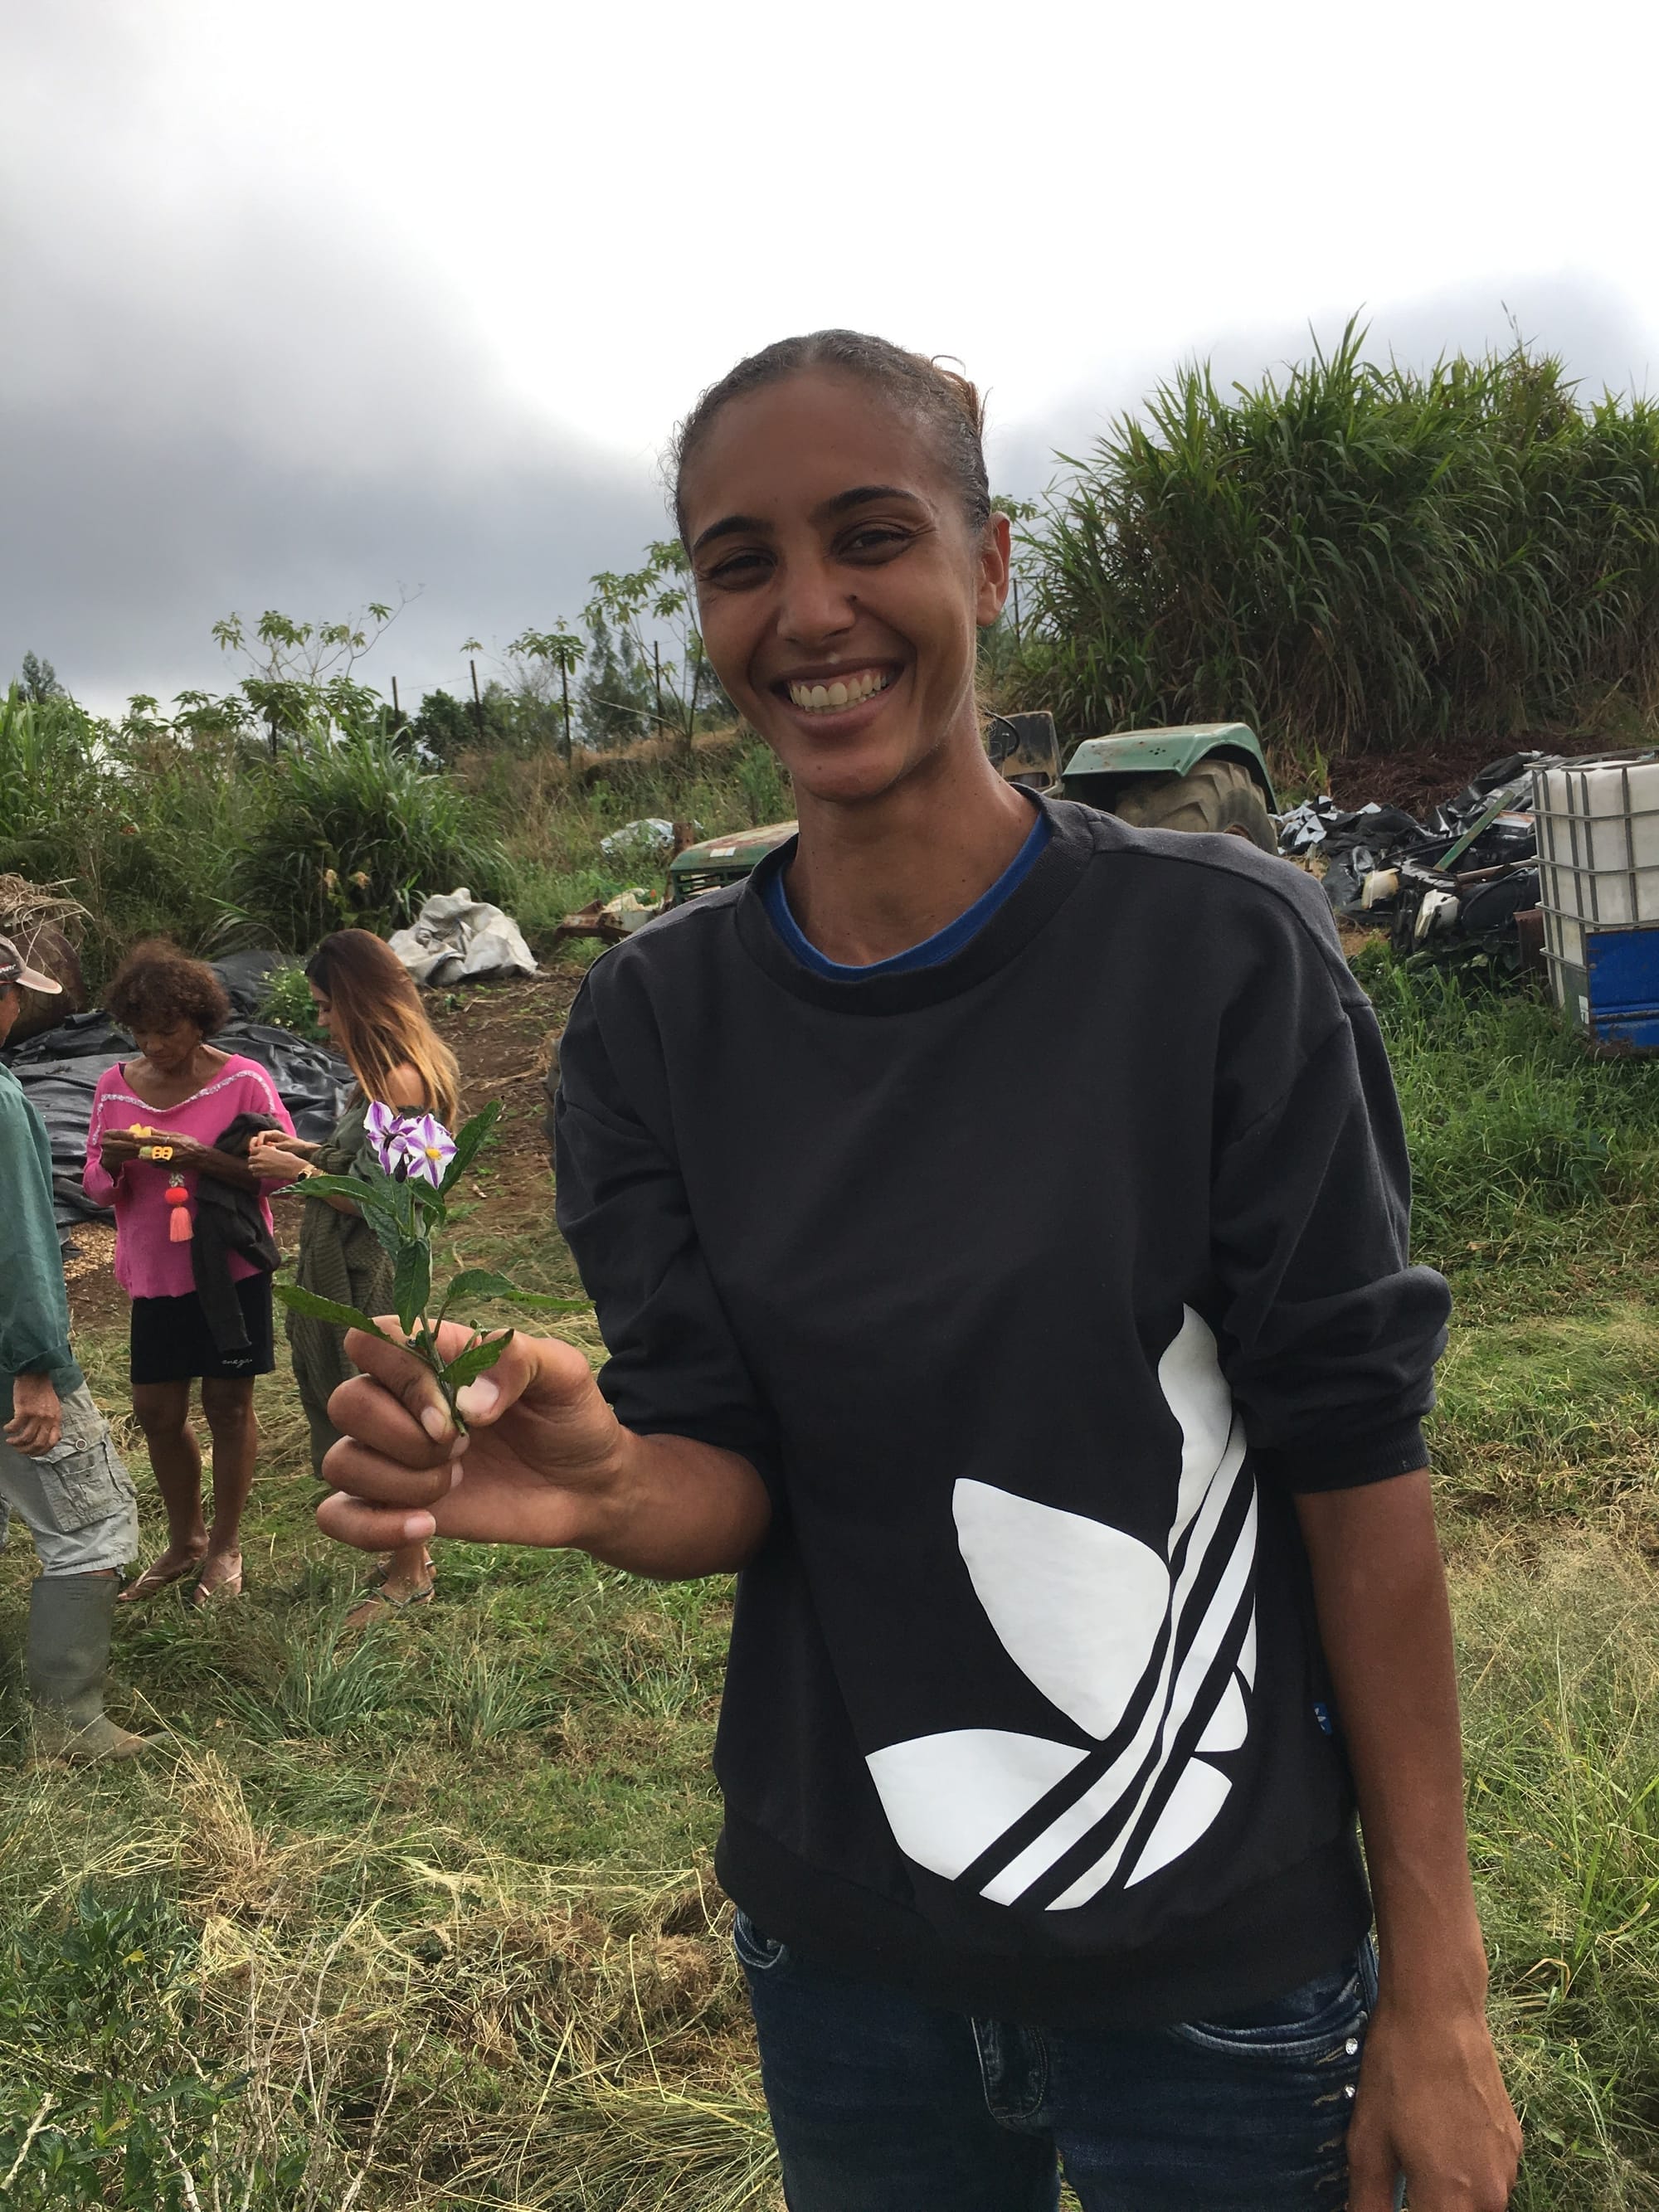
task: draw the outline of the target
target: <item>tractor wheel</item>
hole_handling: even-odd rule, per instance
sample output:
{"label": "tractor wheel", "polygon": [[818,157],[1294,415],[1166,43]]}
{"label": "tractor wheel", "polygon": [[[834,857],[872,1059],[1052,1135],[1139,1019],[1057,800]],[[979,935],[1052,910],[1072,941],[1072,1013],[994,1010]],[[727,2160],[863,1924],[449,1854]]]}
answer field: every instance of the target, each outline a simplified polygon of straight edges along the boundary
{"label": "tractor wheel", "polygon": [[1278,840],[1260,787],[1243,763],[1229,758],[1205,759],[1187,775],[1167,775],[1137,778],[1121,792],[1112,811],[1135,827],[1237,836],[1248,840],[1267,853],[1278,853]]}

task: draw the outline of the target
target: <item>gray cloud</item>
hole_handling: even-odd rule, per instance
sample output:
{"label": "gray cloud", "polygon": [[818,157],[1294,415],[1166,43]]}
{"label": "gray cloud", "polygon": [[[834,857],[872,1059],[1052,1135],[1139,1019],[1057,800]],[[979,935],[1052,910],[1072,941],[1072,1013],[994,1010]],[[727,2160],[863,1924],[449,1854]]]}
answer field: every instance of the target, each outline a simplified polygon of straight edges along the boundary
{"label": "gray cloud", "polygon": [[15,668],[26,647],[48,655],[76,691],[107,708],[134,689],[160,693],[224,681],[228,666],[208,635],[216,617],[277,607],[300,618],[334,617],[402,589],[420,593],[365,671],[385,686],[395,671],[405,692],[464,673],[455,649],[469,633],[492,643],[580,608],[593,569],[626,563],[665,522],[649,456],[628,463],[550,434],[434,321],[416,283],[358,285],[349,269],[319,269],[313,249],[302,273],[276,262],[276,308],[228,315],[223,296],[113,298],[58,279],[43,264],[8,271],[7,296],[29,298],[39,342],[0,392],[0,485],[8,525],[0,539],[0,672]]}
{"label": "gray cloud", "polygon": [[[543,328],[547,286],[571,286],[568,319],[550,354],[545,390],[510,386],[450,258],[414,225],[399,226],[361,176],[347,189],[329,163],[327,120],[234,103],[234,66],[252,66],[252,46],[227,50],[211,104],[173,81],[210,15],[218,38],[232,35],[215,10],[194,26],[72,0],[0,18],[0,76],[8,85],[8,131],[0,141],[0,681],[29,648],[52,658],[66,683],[102,708],[137,689],[167,696],[234,676],[209,626],[231,611],[337,617],[401,589],[419,593],[363,672],[386,689],[395,672],[408,699],[431,684],[465,680],[457,647],[473,633],[498,647],[526,624],[576,617],[594,570],[631,563],[643,544],[665,531],[653,453],[610,451],[554,427],[568,362],[662,347],[664,307],[631,295],[622,321],[590,295],[592,259],[574,286],[522,207],[526,326]],[[1372,350],[1417,359],[1504,342],[1506,307],[1592,386],[1645,382],[1656,336],[1612,285],[1495,276],[1383,306],[1370,317]],[[1054,450],[1085,450],[1114,413],[1135,405],[1182,353],[1208,356],[1224,380],[1306,353],[1305,325],[1206,329],[1125,301],[1125,325],[1139,335],[1112,354],[1083,362],[1069,398],[1022,420],[1018,392],[994,392],[994,477],[1001,489],[1030,493],[1054,473]],[[1344,318],[1322,311],[1319,335],[1334,339]],[[687,338],[692,358],[708,356],[708,331]]]}
{"label": "gray cloud", "polygon": [[[167,696],[186,685],[221,686],[234,673],[209,635],[216,617],[278,608],[297,618],[337,618],[371,601],[419,592],[362,672],[384,688],[464,681],[459,642],[471,633],[491,645],[580,609],[593,570],[629,563],[665,521],[651,454],[611,454],[552,430],[528,397],[507,390],[443,280],[389,229],[289,170],[262,192],[242,173],[204,191],[202,149],[173,146],[180,167],[122,175],[141,138],[131,120],[162,107],[157,64],[119,10],[71,21],[16,18],[0,44],[0,70],[20,96],[0,154],[0,292],[8,302],[0,343],[0,683],[29,648],[50,658],[76,694],[106,709],[137,689]],[[62,117],[122,117],[122,136],[80,133],[87,160],[64,155]]]}

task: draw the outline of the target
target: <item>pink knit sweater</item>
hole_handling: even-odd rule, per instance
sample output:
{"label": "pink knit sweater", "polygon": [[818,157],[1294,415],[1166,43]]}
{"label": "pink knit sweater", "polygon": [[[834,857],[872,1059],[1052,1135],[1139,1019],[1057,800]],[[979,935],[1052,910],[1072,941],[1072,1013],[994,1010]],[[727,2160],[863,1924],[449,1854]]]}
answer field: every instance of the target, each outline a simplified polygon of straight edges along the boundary
{"label": "pink knit sweater", "polygon": [[[240,1112],[270,1114],[291,1134],[294,1126],[266,1071],[247,1057],[231,1055],[213,1079],[180,1104],[165,1109],[148,1104],[126,1087],[124,1068],[110,1069],[100,1079],[94,1095],[82,1188],[99,1204],[113,1204],[118,1224],[114,1271],[118,1281],[131,1297],[181,1297],[194,1291],[190,1242],[170,1243],[166,1189],[173,1175],[168,1164],[135,1161],[125,1164],[118,1177],[106,1172],[99,1153],[103,1133],[139,1124],[180,1133],[209,1146]],[[234,1254],[228,1263],[234,1279],[259,1272]],[[198,1173],[185,1168],[181,1178],[193,1201]],[[260,1200],[268,1228],[272,1225],[269,1205]]]}

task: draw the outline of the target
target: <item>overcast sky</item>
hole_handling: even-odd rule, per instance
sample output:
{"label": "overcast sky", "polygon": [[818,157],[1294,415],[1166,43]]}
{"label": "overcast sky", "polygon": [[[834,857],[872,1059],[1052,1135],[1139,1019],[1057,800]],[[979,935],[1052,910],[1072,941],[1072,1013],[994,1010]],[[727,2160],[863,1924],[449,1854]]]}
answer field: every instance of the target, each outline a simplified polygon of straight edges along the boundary
{"label": "overcast sky", "polygon": [[992,395],[994,483],[1028,494],[1184,356],[1252,377],[1365,313],[1375,350],[1416,359],[1504,340],[1512,319],[1591,385],[1651,389],[1659,352],[1651,114],[1659,9],[1589,0],[1572,10],[1462,0],[1120,7],[1094,0],[839,0],[836,7],[727,0],[559,8],[496,0],[0,0],[0,682],[32,647],[94,705],[228,678],[209,625],[230,610],[331,618],[374,599],[418,593],[362,673],[385,687],[465,683],[459,643],[578,616],[589,576],[666,532],[657,459],[675,416],[740,354],[791,331],[848,324],[959,358]]}

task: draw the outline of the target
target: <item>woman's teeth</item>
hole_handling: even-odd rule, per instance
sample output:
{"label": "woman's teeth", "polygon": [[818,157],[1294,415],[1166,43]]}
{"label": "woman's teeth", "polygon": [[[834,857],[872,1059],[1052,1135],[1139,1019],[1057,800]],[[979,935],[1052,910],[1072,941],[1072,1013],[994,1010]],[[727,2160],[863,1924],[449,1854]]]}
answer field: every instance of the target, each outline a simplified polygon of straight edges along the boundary
{"label": "woman's teeth", "polygon": [[788,688],[790,699],[797,708],[810,713],[837,710],[857,704],[886,688],[892,678],[888,673],[867,670],[848,679],[837,679],[829,684],[791,684]]}

